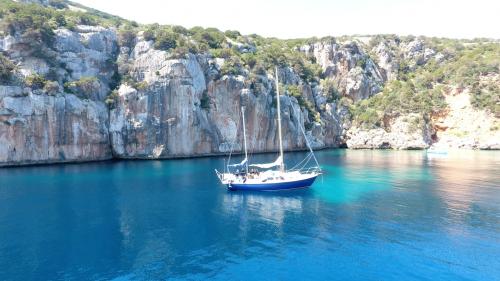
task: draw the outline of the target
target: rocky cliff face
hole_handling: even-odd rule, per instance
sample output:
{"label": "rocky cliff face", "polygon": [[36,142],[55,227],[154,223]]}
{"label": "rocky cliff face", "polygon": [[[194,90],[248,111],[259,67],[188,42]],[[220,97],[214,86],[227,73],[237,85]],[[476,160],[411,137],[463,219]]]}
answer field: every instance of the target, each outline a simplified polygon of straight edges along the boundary
{"label": "rocky cliff face", "polygon": [[420,116],[411,113],[410,115],[399,117],[390,121],[389,125],[386,129],[380,128],[370,129],[366,129],[355,126],[351,127],[346,136],[346,143],[349,148],[356,149],[385,149],[389,148],[398,149],[424,149],[429,147],[432,142],[432,128],[427,123],[420,120]]}
{"label": "rocky cliff face", "polygon": [[[109,136],[109,109],[103,101],[108,94],[110,81],[115,72],[109,62],[113,62],[117,52],[116,35],[113,30],[98,27],[80,26],[74,31],[63,29],[55,30],[54,45],[53,49],[42,49],[44,56],[40,56],[31,48],[27,47],[30,42],[21,36],[7,36],[2,38],[1,51],[15,61],[18,74],[21,79],[28,79],[39,76],[50,76],[54,81],[39,86],[37,82],[30,86],[25,85],[13,86],[0,85],[0,166],[11,165],[103,160],[112,158]],[[78,81],[86,77],[92,77],[92,83],[88,89],[75,89],[75,93],[68,93],[63,87],[64,81]]]}
{"label": "rocky cliff face", "polygon": [[[434,129],[435,133],[436,142],[431,145],[441,148],[451,148],[458,149],[462,148],[469,149],[482,149],[489,150],[493,149],[497,150],[500,149],[500,120],[491,113],[484,110],[476,110],[471,104],[471,93],[467,90],[455,88],[446,94],[446,99],[449,106],[449,111],[445,114],[436,117]],[[490,77],[490,79],[496,79],[499,83],[500,77]]]}
{"label": "rocky cliff face", "polygon": [[379,92],[383,86],[384,80],[380,70],[370,57],[362,50],[358,43],[351,41],[343,43],[338,43],[334,41],[325,41],[303,46],[300,49],[308,55],[312,55],[316,61],[322,68],[324,76],[333,80],[337,88],[344,96],[348,96],[355,101],[367,98]]}
{"label": "rocky cliff face", "polygon": [[[242,134],[241,108],[245,107],[245,114],[248,146],[252,152],[274,151],[278,148],[274,81],[271,77],[263,76],[259,78],[262,86],[258,93],[249,88],[246,77],[242,76],[225,76],[214,79],[211,75],[217,72],[218,66],[214,60],[204,55],[190,55],[183,59],[165,59],[169,55],[163,51],[154,50],[151,42],[140,40],[132,50],[123,49],[119,60],[128,65],[134,79],[144,86],[139,90],[125,84],[120,86],[116,106],[110,113],[110,130],[113,150],[118,157],[163,158],[226,153],[233,149],[241,152]],[[305,147],[305,140],[303,133],[306,114],[300,107],[296,99],[289,96],[281,96],[284,149],[301,149]],[[316,130],[308,131],[309,138],[317,146],[321,147],[338,145],[338,141],[335,137],[340,135],[333,117],[323,126],[319,125]]]}
{"label": "rocky cliff face", "polygon": [[[128,44],[119,41],[122,35],[115,29],[81,24],[71,28],[61,27],[53,29],[53,45],[34,45],[24,33],[0,33],[0,53],[15,66],[13,79],[0,78],[0,131],[0,166],[123,158],[144,158],[151,159],[210,155],[242,150],[242,136],[241,107],[245,108],[246,127],[250,152],[276,151],[278,146],[275,77],[271,71],[241,63],[226,54],[216,55],[207,51],[187,51],[182,54],[158,49],[143,31],[129,32]],[[384,118],[382,127],[368,128],[353,121],[349,108],[352,104],[373,97],[381,92],[387,83],[400,79],[400,75],[415,72],[429,63],[438,64],[450,54],[435,49],[421,39],[392,37],[367,44],[354,38],[340,40],[326,39],[298,45],[295,50],[320,69],[312,79],[306,62],[288,66],[278,61],[272,63],[279,66],[279,77],[283,87],[281,99],[285,150],[305,149],[305,135],[314,148],[338,147],[361,148],[423,149],[433,145],[464,148],[499,149],[499,120],[494,113],[471,107],[469,90],[460,88],[446,92],[447,110],[429,118],[413,113]],[[246,36],[244,40],[225,37],[225,53],[259,54],[257,45]],[[500,84],[497,76],[491,76],[488,84]],[[300,60],[301,56],[296,54],[292,59]],[[34,1],[47,6],[46,1]],[[193,39],[182,35],[188,42]]]}
{"label": "rocky cliff face", "polygon": [[35,94],[31,90],[18,87],[0,86],[0,166],[81,161],[89,161],[109,159],[112,157],[108,134],[108,113],[107,108],[103,103],[87,100],[82,100],[71,94],[54,96]]}

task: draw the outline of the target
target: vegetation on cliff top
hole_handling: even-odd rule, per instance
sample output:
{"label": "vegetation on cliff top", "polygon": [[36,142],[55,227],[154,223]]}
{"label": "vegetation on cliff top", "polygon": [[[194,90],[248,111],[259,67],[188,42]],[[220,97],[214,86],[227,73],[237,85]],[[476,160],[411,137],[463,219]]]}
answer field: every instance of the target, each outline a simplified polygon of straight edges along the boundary
{"label": "vegetation on cliff top", "polygon": [[[421,38],[429,46],[435,50],[441,52],[446,59],[439,62],[433,59],[411,71],[406,67],[407,63],[404,59],[401,60],[398,75],[398,80],[387,82],[382,92],[366,100],[359,101],[350,107],[354,120],[366,127],[377,127],[384,126],[383,121],[389,118],[409,113],[418,113],[427,118],[446,109],[446,104],[443,93],[450,92],[455,88],[461,91],[468,89],[471,94],[471,102],[474,107],[490,111],[500,117],[500,43],[483,40],[474,41],[430,38]],[[374,42],[380,42],[382,36],[376,36]],[[379,43],[371,44],[374,46]]]}

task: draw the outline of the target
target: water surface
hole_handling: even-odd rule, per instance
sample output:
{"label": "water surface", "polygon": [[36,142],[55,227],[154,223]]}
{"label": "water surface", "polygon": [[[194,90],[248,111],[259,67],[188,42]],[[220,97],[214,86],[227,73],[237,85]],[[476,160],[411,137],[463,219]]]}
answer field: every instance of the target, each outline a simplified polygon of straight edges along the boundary
{"label": "water surface", "polygon": [[[500,152],[459,152],[445,156],[430,157],[420,151],[365,151],[331,150],[318,152],[317,156],[326,173],[310,189],[265,193],[227,192],[218,182],[212,170],[223,166],[223,158],[156,161],[129,161],[0,169],[0,280],[229,280],[500,280]],[[255,155],[254,161],[273,161],[276,155]],[[288,154],[289,164],[303,157],[303,153]]]}

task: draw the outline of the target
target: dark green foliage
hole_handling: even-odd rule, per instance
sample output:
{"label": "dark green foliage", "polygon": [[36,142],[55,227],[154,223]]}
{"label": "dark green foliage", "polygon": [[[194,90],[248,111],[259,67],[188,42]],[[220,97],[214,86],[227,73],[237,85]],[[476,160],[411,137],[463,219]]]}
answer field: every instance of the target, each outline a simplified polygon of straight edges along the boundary
{"label": "dark green foliage", "polygon": [[311,82],[316,81],[321,74],[321,69],[319,65],[310,63],[306,58],[304,54],[297,51],[292,51],[286,55],[286,64],[292,67],[295,73],[297,73],[301,79],[307,82]]}
{"label": "dark green foliage", "polygon": [[240,57],[229,57],[231,58],[227,58],[222,66],[220,71],[222,76],[223,75],[238,75],[242,74],[242,61],[238,58]]}
{"label": "dark green foliage", "polygon": [[234,49],[228,48],[223,48],[221,49],[214,49],[210,50],[210,54],[211,53],[213,57],[220,58],[228,59],[232,58],[239,57],[239,55]]}
{"label": "dark green foliage", "polygon": [[256,66],[258,62],[256,57],[255,54],[251,53],[247,53],[242,55],[242,59],[246,66],[247,66],[251,69],[252,69]]}
{"label": "dark green foliage", "polygon": [[45,7],[41,5],[21,3],[8,0],[0,0],[0,15],[2,19],[0,23],[0,32],[16,36],[22,37],[34,53],[32,55],[42,58],[47,58],[48,62],[53,58],[48,58],[47,53],[52,46],[54,41],[54,34],[53,30],[57,28],[63,28],[74,29],[77,24],[110,26],[123,24],[125,21],[113,16],[88,8],[86,12],[74,11],[68,10],[66,2],[58,0],[53,0],[49,1],[49,7]]}
{"label": "dark green foliage", "polygon": [[232,39],[237,39],[240,35],[241,37],[241,33],[237,31],[233,30],[228,30],[224,32],[225,36],[226,36]]}
{"label": "dark green foliage", "polygon": [[147,28],[149,29],[144,30],[143,34],[144,40],[149,41],[155,40],[156,39],[155,30],[152,28]]}
{"label": "dark green foliage", "polygon": [[225,37],[224,33],[223,33],[217,29],[213,28],[208,28],[203,30],[199,30],[201,29],[195,27],[191,29],[191,33],[193,34],[193,37],[196,41],[205,43],[210,48],[214,49],[221,48],[223,43],[225,42]]}
{"label": "dark green foliage", "polygon": [[2,30],[7,33],[14,36],[16,35],[20,35],[32,44],[42,44],[50,46],[53,41],[53,33],[52,28],[49,23],[55,13],[53,10],[33,4],[28,5],[16,3],[9,1],[0,2],[2,10],[3,17],[1,25]]}
{"label": "dark green foliage", "polygon": [[100,83],[98,79],[94,77],[84,77],[80,79],[75,81],[67,82],[64,84],[64,88],[65,92],[72,93],[76,95],[81,98],[89,98],[90,96],[98,91],[100,86]]}
{"label": "dark green foliage", "polygon": [[414,113],[420,113],[426,116],[438,113],[446,108],[446,104],[443,93],[443,87],[439,86],[432,89],[417,89],[412,82],[396,81],[392,81],[386,85],[383,92],[372,97],[366,100],[359,101],[350,108],[352,115],[357,122],[365,125],[368,127],[381,126],[381,122],[384,117],[396,117],[403,114]]}
{"label": "dark green foliage", "polygon": [[363,110],[359,112],[356,116],[356,121],[362,124],[364,128],[368,128],[381,127],[382,123],[382,121],[379,115],[375,109],[371,108],[369,108],[367,104],[366,107],[363,103],[361,107]]}
{"label": "dark green foliage", "polygon": [[118,90],[114,89],[116,90],[111,91],[111,92],[107,97],[105,101],[105,102],[108,106],[108,107],[112,109],[116,107],[116,103],[118,102],[119,96]]}
{"label": "dark green foliage", "polygon": [[0,83],[2,83],[2,84],[11,82],[13,76],[13,72],[15,68],[15,66],[10,60],[5,57],[0,52]]}
{"label": "dark green foliage", "polygon": [[121,78],[122,78],[118,70],[118,68],[116,64],[115,66],[114,73],[108,85],[111,90],[118,88],[121,82]]}
{"label": "dark green foliage", "polygon": [[135,43],[136,37],[136,33],[133,29],[129,28],[127,28],[119,31],[118,38],[118,42],[120,46],[124,46],[126,47],[133,48]]}
{"label": "dark green foliage", "polygon": [[323,90],[324,95],[327,97],[327,102],[331,103],[337,100],[341,97],[341,94],[339,92],[333,80],[328,79],[326,80],[322,80],[321,83]]}
{"label": "dark green foliage", "polygon": [[286,89],[290,95],[296,98],[300,106],[306,109],[315,122],[321,122],[320,116],[315,107],[315,105],[303,97],[302,90],[300,86],[294,85],[287,85]]}
{"label": "dark green foliage", "polygon": [[274,71],[274,67],[290,67],[306,82],[310,82],[317,81],[321,73],[321,68],[318,64],[312,63],[310,59],[303,53],[288,46],[291,42],[274,39],[264,39],[260,37],[256,37],[257,51],[256,53],[246,54],[241,55],[242,58],[246,65],[255,72]]}
{"label": "dark green foliage", "polygon": [[[393,117],[410,113],[419,113],[423,117],[424,123],[431,116],[444,110],[446,106],[443,94],[446,85],[456,86],[471,89],[471,102],[474,107],[491,111],[496,115],[500,117],[500,89],[496,80],[490,81],[485,77],[499,75],[500,63],[500,45],[496,43],[468,43],[457,40],[430,38],[420,38],[429,46],[442,53],[449,58],[438,63],[432,59],[424,65],[411,70],[407,61],[401,59],[398,77],[399,81],[392,81],[385,86],[383,93],[373,96],[367,100],[358,102],[350,107],[354,120],[368,127],[382,126],[382,118],[387,117]],[[396,43],[397,39],[377,36],[372,45],[378,44],[382,40],[392,40]],[[402,41],[406,43],[415,38],[403,36]]]}
{"label": "dark green foliage", "polygon": [[200,107],[205,110],[209,110],[210,108],[210,99],[206,91],[205,91],[200,99]]}
{"label": "dark green foliage", "polygon": [[46,33],[50,30],[61,27],[72,29],[78,24],[91,25],[101,25],[106,27],[123,25],[128,22],[118,17],[114,16],[92,9],[87,8],[75,3],[71,4],[86,10],[86,12],[69,10],[66,2],[59,0],[49,0],[49,7],[45,7],[37,4],[29,4],[16,2],[9,0],[0,0],[0,15],[2,18],[1,28],[11,34],[23,34],[26,30],[31,29],[39,33]]}
{"label": "dark green foliage", "polygon": [[57,9],[63,9],[68,8],[68,6],[64,1],[60,0],[50,0],[49,2],[49,6],[53,7]]}
{"label": "dark green foliage", "polygon": [[172,32],[179,34],[185,35],[189,35],[190,34],[189,30],[184,27],[180,26],[175,25],[177,26],[172,26]]}
{"label": "dark green foliage", "polygon": [[170,31],[166,30],[161,30],[156,33],[155,43],[154,46],[156,49],[168,51],[177,47],[177,43],[178,35]]}
{"label": "dark green foliage", "polygon": [[495,114],[495,116],[500,118],[500,88],[499,84],[490,84],[486,86],[482,85],[474,88],[472,92],[471,102],[474,107],[482,109],[486,109],[490,111]]}
{"label": "dark green foliage", "polygon": [[432,60],[422,67],[411,73],[407,70],[403,76],[404,80],[411,80],[418,92],[432,89],[434,84],[448,84],[470,89],[472,94],[471,102],[477,109],[488,109],[493,112],[498,112],[498,102],[500,99],[500,91],[498,91],[498,85],[493,82],[482,81],[488,75],[500,75],[500,44],[496,43],[475,43],[466,47],[457,40],[441,39],[429,39],[436,48],[448,53],[452,58],[445,63],[439,64]]}
{"label": "dark green foliage", "polygon": [[33,89],[43,89],[47,81],[43,76],[37,74],[33,74],[28,76],[25,78],[25,84]]}

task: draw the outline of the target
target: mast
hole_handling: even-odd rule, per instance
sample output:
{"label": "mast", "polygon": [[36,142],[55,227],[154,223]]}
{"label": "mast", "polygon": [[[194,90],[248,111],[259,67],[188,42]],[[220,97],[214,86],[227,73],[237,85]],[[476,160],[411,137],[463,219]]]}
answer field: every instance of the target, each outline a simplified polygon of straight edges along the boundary
{"label": "mast", "polygon": [[245,114],[245,107],[243,106],[241,107],[242,115],[243,126],[244,142],[245,159],[246,161],[245,166],[247,174],[248,174],[248,164],[247,147],[246,137]]}
{"label": "mast", "polygon": [[276,74],[276,91],[277,103],[278,123],[279,143],[279,145],[281,162],[280,165],[280,171],[284,173],[284,163],[283,152],[282,135],[281,122],[280,103],[279,83],[278,78],[278,69],[276,66],[275,70]]}

